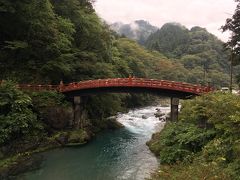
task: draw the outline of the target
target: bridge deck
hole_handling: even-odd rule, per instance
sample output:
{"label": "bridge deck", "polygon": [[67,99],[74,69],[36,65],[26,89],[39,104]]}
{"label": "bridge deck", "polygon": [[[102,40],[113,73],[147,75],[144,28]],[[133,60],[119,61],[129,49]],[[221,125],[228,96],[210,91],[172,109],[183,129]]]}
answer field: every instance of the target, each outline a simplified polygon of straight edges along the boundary
{"label": "bridge deck", "polygon": [[199,95],[203,93],[207,93],[208,92],[213,91],[213,89],[209,87],[180,82],[161,80],[154,79],[132,78],[118,78],[114,79],[105,79],[91,80],[78,82],[68,83],[70,84],[50,85],[30,85],[24,84],[18,85],[19,88],[25,90],[39,91],[46,90],[55,90],[64,93],[70,93],[76,91],[95,89],[102,88],[124,87],[133,88],[149,88],[157,90],[167,90],[183,92],[187,93],[191,93],[195,95]]}

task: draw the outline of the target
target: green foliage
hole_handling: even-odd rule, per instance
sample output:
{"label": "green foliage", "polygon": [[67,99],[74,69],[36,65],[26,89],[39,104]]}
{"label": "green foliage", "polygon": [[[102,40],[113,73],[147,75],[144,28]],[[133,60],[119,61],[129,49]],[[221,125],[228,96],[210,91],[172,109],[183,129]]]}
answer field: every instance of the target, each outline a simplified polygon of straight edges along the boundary
{"label": "green foliage", "polygon": [[163,131],[155,135],[149,143],[150,149],[160,156],[161,162],[166,164],[160,167],[160,171],[153,176],[153,179],[173,179],[177,177],[186,178],[191,178],[194,172],[195,178],[220,179],[240,179],[239,168],[240,139],[239,132],[240,121],[239,123],[240,101],[239,96],[226,93],[212,93],[187,101],[183,103],[179,122],[167,124]]}
{"label": "green foliage", "polygon": [[[188,76],[183,80],[188,82],[202,84],[208,82],[217,87],[222,86],[228,86],[229,73],[228,52],[223,49],[223,43],[213,35],[209,33],[206,29],[199,27],[193,27],[190,31],[186,28],[179,24],[173,23],[167,23],[159,30],[151,35],[147,40],[146,45],[149,49],[158,51],[170,58],[177,58],[176,61],[181,63],[188,72]],[[204,71],[206,72],[206,76],[204,78]]]}
{"label": "green foliage", "polygon": [[[240,42],[240,23],[239,25],[240,17],[240,1],[238,0],[234,0],[237,2],[238,2],[235,12],[232,17],[227,19],[225,25],[221,27],[223,31],[223,32],[228,31],[230,31],[232,35],[229,39],[227,43],[225,43],[225,47],[231,51],[231,55],[229,59],[230,60],[232,61],[234,66],[240,64]],[[237,81],[239,85],[240,83],[240,75],[239,70],[238,68],[237,75]]]}
{"label": "green foliage", "polygon": [[239,133],[239,127],[240,123],[239,119],[240,103],[240,97],[238,96],[226,93],[227,94],[220,93],[217,93],[213,94],[209,94],[202,97],[198,97],[183,104],[183,106],[181,114],[181,118],[183,121],[200,123],[203,122],[207,122],[211,124],[221,133],[223,132],[228,134],[230,133],[235,135]]}
{"label": "green foliage", "polygon": [[69,104],[65,99],[64,95],[60,93],[52,91],[44,91],[40,92],[31,92],[30,95],[33,101],[34,107],[43,108],[51,107],[62,106],[69,106]]}
{"label": "green foliage", "polygon": [[185,81],[188,74],[188,72],[182,65],[177,62],[171,61],[161,54],[157,52],[151,52],[138,45],[137,43],[131,40],[124,38],[120,38],[115,41],[114,46],[116,46],[114,53],[116,61],[113,63],[117,62],[118,67],[128,67],[125,71],[121,68],[119,72],[124,72],[124,74],[128,73],[132,74],[137,77],[143,77],[161,79],[176,80],[181,81]]}
{"label": "green foliage", "polygon": [[229,40],[226,44],[226,46],[230,49],[234,48],[233,49],[234,53],[238,55],[240,55],[240,44],[239,46],[240,30],[239,31],[240,25],[239,26],[240,17],[240,1],[238,0],[234,0],[239,3],[237,5],[235,12],[232,17],[233,18],[228,18],[226,21],[226,23],[222,28],[223,31],[228,31],[228,30],[232,32],[232,35]]}
{"label": "green foliage", "polygon": [[40,122],[37,121],[37,117],[33,112],[31,108],[32,104],[32,101],[30,97],[22,92],[16,88],[14,84],[10,82],[5,82],[1,84],[0,89],[0,140],[0,144],[6,143],[17,138],[19,138],[26,135],[30,136],[31,134],[33,135],[42,130],[42,126]]}
{"label": "green foliage", "polygon": [[180,25],[181,24],[166,23],[168,24],[163,25],[161,29],[151,35],[150,36],[146,43],[148,48],[156,50],[163,53],[168,57],[172,57],[172,58],[181,56],[183,54],[182,51],[185,51],[187,45],[190,41],[190,39],[188,35],[188,31],[185,27]]}
{"label": "green foliage", "polygon": [[165,163],[169,164],[174,163],[178,161],[189,160],[187,159],[191,158],[192,154],[201,151],[202,147],[210,140],[215,136],[215,132],[212,130],[205,129],[201,129],[192,124],[188,123],[171,123],[166,125],[164,129],[161,132],[154,135],[151,141],[148,142],[150,149],[156,154],[160,156],[161,163],[165,164]]}
{"label": "green foliage", "polygon": [[52,91],[44,91],[40,92],[30,92],[30,95],[32,99],[33,109],[37,116],[39,121],[43,122],[44,128],[45,130],[49,132],[53,129],[64,129],[69,123],[71,117],[72,119],[72,111],[70,102],[66,102],[64,95],[60,93]]}
{"label": "green foliage", "polygon": [[230,175],[225,173],[222,168],[218,166],[218,164],[210,162],[211,163],[204,163],[199,160],[197,160],[192,163],[188,164],[184,163],[180,163],[173,165],[161,165],[161,170],[153,174],[151,179],[154,180],[181,180],[192,179],[197,180],[201,179],[222,180],[226,180],[233,179]]}
{"label": "green foliage", "polygon": [[100,95],[92,97],[89,97],[88,101],[87,110],[89,114],[89,118],[94,119],[102,120],[107,117],[115,115],[118,112],[122,111],[123,109],[121,105],[121,100],[120,96],[112,94],[107,94],[105,95]]}

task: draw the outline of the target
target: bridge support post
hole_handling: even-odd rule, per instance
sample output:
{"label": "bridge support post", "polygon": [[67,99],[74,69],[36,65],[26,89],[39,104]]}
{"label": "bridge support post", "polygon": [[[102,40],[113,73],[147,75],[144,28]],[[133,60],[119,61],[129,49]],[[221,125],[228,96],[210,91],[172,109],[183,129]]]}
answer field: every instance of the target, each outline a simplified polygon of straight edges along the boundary
{"label": "bridge support post", "polygon": [[72,127],[75,129],[79,129],[79,128],[83,129],[84,128],[86,124],[87,114],[86,108],[85,106],[87,102],[87,98],[78,96],[74,96],[73,106],[74,112],[74,119],[72,123]]}
{"label": "bridge support post", "polygon": [[175,98],[171,97],[171,117],[170,115],[171,121],[177,121],[178,119],[178,112],[179,98]]}
{"label": "bridge support post", "polygon": [[74,109],[74,120],[72,126],[73,128],[78,129],[79,129],[81,120],[81,105],[80,107],[81,101],[81,97],[79,96],[74,96],[74,107],[73,105]]}

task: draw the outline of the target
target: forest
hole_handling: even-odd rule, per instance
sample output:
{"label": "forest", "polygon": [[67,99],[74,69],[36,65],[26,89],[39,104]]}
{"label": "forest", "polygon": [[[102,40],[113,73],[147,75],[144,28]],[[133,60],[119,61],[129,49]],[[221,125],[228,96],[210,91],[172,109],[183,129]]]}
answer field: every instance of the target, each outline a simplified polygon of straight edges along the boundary
{"label": "forest", "polygon": [[[229,85],[229,62],[230,50],[223,47],[224,43],[201,27],[194,27],[189,30],[178,23],[168,23],[139,43],[113,31],[108,24],[98,17],[94,9],[92,0],[23,0],[19,1],[11,0],[0,0],[0,79],[4,80],[0,87],[0,166],[0,173],[10,164],[15,162],[17,158],[22,157],[20,153],[33,152],[38,148],[43,149],[47,146],[37,142],[46,142],[47,136],[49,144],[61,136],[60,132],[66,133],[67,123],[62,120],[62,126],[58,127],[54,126],[54,121],[51,117],[56,117],[60,113],[68,118],[71,113],[71,105],[62,95],[56,92],[43,92],[39,93],[23,92],[16,88],[16,84],[20,83],[43,84],[59,84],[61,80],[65,83],[104,78],[116,78],[127,77],[131,74],[136,77],[161,79],[193,83],[205,85],[209,84],[217,88]],[[90,125],[84,130],[94,133],[98,131],[96,127],[105,127],[106,118],[120,112],[126,111],[130,108],[142,106],[153,103],[156,98],[150,95],[121,94],[117,95],[109,94],[89,97],[86,109],[86,118],[90,119]],[[234,29],[232,25],[239,20],[239,14],[224,26],[223,30]],[[235,50],[234,66],[238,64],[239,46]],[[214,137],[222,131],[206,132],[208,137]],[[236,67],[234,74],[239,81],[239,67]],[[80,134],[85,137],[79,141],[86,141],[90,138],[81,131]],[[171,162],[177,160],[173,158],[165,162]],[[239,29],[237,29],[238,36],[232,38],[239,38]],[[235,81],[236,88],[239,82]]]}

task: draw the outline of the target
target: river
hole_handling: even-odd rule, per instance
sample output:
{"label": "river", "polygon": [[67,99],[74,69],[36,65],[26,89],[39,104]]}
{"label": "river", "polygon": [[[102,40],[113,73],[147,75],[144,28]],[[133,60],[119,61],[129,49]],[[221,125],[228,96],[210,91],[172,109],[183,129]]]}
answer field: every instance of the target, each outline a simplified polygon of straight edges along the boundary
{"label": "river", "polygon": [[150,176],[150,173],[156,169],[159,163],[157,158],[151,153],[146,145],[146,143],[151,137],[153,133],[161,129],[165,124],[153,115],[158,107],[162,112],[169,113],[169,107],[152,106],[140,109],[132,110],[124,114],[118,114],[117,118],[125,127],[121,129],[113,131],[106,131],[99,134],[89,143],[81,147],[77,147],[58,149],[43,153],[44,160],[40,169],[22,175],[20,179],[27,180],[126,180],[142,180]]}

